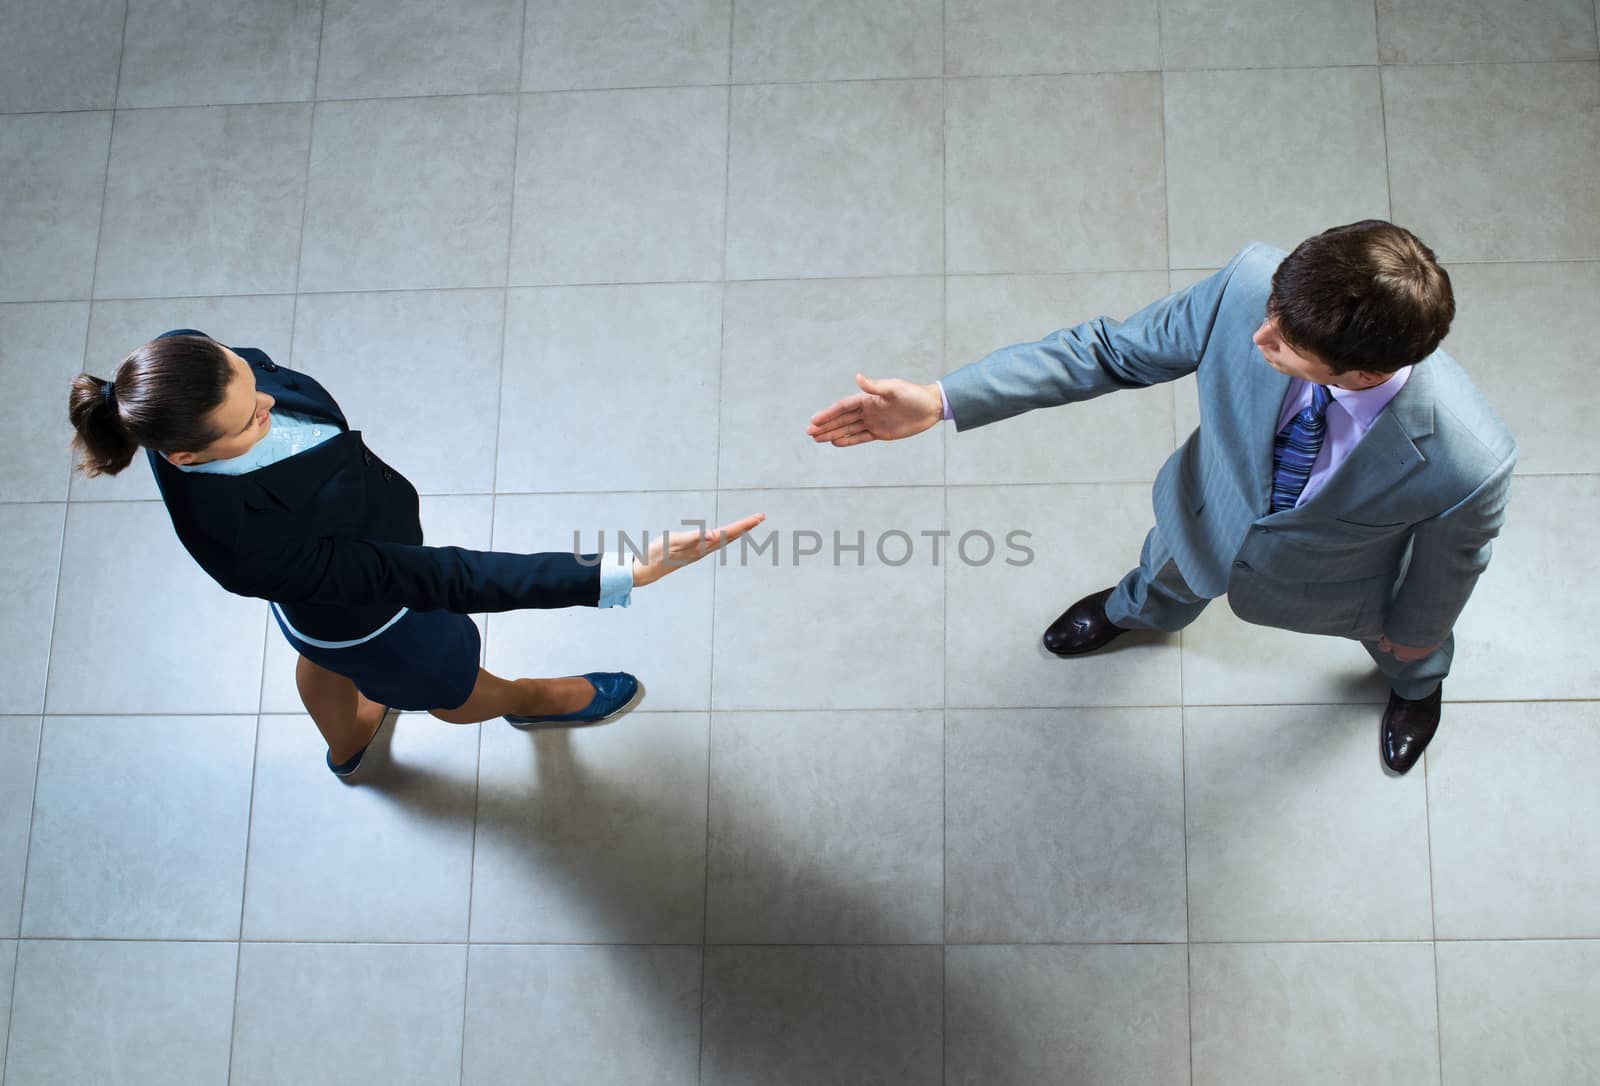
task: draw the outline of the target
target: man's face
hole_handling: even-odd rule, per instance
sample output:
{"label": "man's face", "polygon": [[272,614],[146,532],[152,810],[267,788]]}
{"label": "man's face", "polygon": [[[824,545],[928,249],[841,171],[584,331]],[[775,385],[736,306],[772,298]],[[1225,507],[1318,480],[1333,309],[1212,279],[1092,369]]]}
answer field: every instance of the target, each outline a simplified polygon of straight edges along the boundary
{"label": "man's face", "polygon": [[1270,366],[1284,374],[1321,385],[1338,384],[1341,380],[1328,366],[1313,357],[1301,354],[1287,344],[1278,332],[1273,318],[1267,317],[1251,338]]}

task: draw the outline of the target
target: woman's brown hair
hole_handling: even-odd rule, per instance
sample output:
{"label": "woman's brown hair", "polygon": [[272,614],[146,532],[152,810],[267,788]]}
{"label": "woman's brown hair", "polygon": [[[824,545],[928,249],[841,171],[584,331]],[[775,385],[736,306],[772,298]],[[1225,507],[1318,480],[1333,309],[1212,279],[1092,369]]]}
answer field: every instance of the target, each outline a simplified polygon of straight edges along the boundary
{"label": "woman's brown hair", "polygon": [[1336,374],[1357,371],[1390,373],[1429,356],[1446,336],[1455,312],[1451,281],[1431,250],[1409,231],[1383,220],[1365,220],[1328,230],[1299,244],[1274,272],[1267,310],[1283,339],[1296,350],[1322,361]]}
{"label": "woman's brown hair", "polygon": [[194,334],[155,339],[134,350],[119,364],[110,382],[84,373],[72,379],[68,416],[76,432],[72,445],[78,451],[79,469],[89,476],[114,475],[126,468],[140,447],[168,452],[201,450],[221,436],[207,418],[222,402],[233,373],[226,350],[212,339]]}

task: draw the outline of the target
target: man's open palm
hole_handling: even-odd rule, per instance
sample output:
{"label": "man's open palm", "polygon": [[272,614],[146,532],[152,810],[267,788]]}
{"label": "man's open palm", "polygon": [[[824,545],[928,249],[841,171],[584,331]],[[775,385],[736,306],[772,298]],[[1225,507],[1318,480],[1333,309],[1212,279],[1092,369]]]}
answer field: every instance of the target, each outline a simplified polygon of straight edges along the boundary
{"label": "man's open palm", "polygon": [[838,401],[811,418],[806,432],[818,443],[830,443],[838,447],[846,447],[876,440],[895,440],[921,433],[942,419],[942,401],[936,385],[920,385],[897,378],[875,381],[857,373],[856,381],[861,391]]}

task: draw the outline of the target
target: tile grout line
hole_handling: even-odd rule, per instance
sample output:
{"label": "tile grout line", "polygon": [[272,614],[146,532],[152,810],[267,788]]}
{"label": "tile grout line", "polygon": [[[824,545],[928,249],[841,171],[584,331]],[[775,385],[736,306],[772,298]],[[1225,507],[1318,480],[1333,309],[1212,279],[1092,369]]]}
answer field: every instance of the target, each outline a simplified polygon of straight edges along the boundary
{"label": "tile grout line", "polygon": [[1434,874],[1434,861],[1431,834],[1431,790],[1429,780],[1429,763],[1425,750],[1423,756],[1423,800],[1425,819],[1425,834],[1428,856],[1428,867],[1430,898],[1430,946],[1433,962],[1433,975],[1435,986],[1435,1011],[1436,1053],[1441,1086],[1443,1082],[1442,1021],[1442,998],[1439,982],[1437,919],[1437,903]]}
{"label": "tile grout line", "polygon": [[[717,585],[722,564],[720,554],[711,574],[710,629],[707,700],[706,795],[703,859],[700,1006],[697,1021],[697,1049],[696,1082],[704,1081],[710,901],[709,891],[712,856],[712,763],[714,742],[715,670],[717,629],[716,612]],[[731,161],[733,92],[732,75],[738,0],[730,0],[727,37],[727,68],[729,84],[725,89],[724,189],[722,203],[722,241],[721,280],[719,286],[719,340],[717,370],[717,429],[713,467],[713,500],[716,519],[723,522],[720,481],[723,395],[726,365],[726,316],[728,305],[728,268],[729,222],[731,215]]]}
{"label": "tile grout line", "polygon": [[[495,431],[491,472],[489,546],[493,549],[498,510],[498,466],[500,458],[499,444],[505,411],[505,376],[509,334],[510,273],[515,237],[515,221],[523,107],[526,97],[522,90],[527,51],[528,0],[524,0],[517,41],[518,67],[512,134],[508,215],[502,281],[499,288],[502,296],[501,332],[495,410]],[[482,790],[482,753],[485,731],[480,722],[476,727],[472,832],[469,849],[466,937],[463,947],[463,967],[461,1026],[458,1044],[458,1084],[464,1081],[469,1020],[472,943],[472,921],[476,879],[476,849]],[[487,664],[491,639],[490,616],[485,614],[482,635],[482,666]]]}
{"label": "tile grout line", "polygon": [[[17,931],[7,1016],[4,1048],[0,1052],[0,1086],[6,1078],[9,1061],[9,1045],[13,1032],[25,910],[35,816],[37,808],[39,783],[42,772],[42,754],[49,708],[49,678],[59,624],[62,585],[65,572],[66,539],[72,504],[71,489],[73,471],[69,471],[58,544],[58,560],[42,691],[38,716],[39,725],[25,848]],[[94,257],[91,267],[88,306],[85,323],[82,362],[87,367],[89,338],[93,320],[95,283],[104,231],[105,211],[117,117],[117,102],[125,50],[129,5],[125,1],[116,73],[110,102],[106,162],[102,177],[102,188]]]}
{"label": "tile grout line", "polygon": [[1385,172],[1387,211],[1387,218],[1392,221],[1395,215],[1392,176],[1392,167],[1387,127],[1387,109],[1382,54],[1381,13],[1379,9],[1379,0],[1372,0],[1373,4],[1375,43],[1380,63],[1378,70],[1378,84],[1381,128],[1384,152],[1383,157]]}
{"label": "tile grout line", "polygon": [[[940,1046],[941,1086],[947,1083],[950,1044],[948,1002],[949,979],[948,972],[948,848],[949,747],[948,740],[950,672],[948,653],[949,640],[950,582],[948,562],[941,572],[941,641],[939,657],[942,675],[941,724],[941,832],[940,853],[941,875],[940,942],[941,989],[940,994]],[[941,0],[940,46],[941,136],[941,201],[942,257],[939,371],[943,375],[949,364],[948,354],[950,257],[949,226],[950,212],[948,170],[950,154],[948,59],[948,0]],[[948,430],[941,421],[938,432],[941,445],[941,490],[944,531],[949,528],[949,464],[953,446]]]}
{"label": "tile grout line", "polygon": [[[183,103],[117,107],[120,112],[153,112],[165,110],[198,110],[238,107],[411,101],[440,98],[501,97],[516,94],[551,96],[610,94],[667,90],[836,84],[906,83],[940,78],[965,82],[1036,79],[1063,79],[1158,74],[1164,72],[1183,74],[1304,71],[1340,71],[1358,68],[1518,67],[1587,64],[1600,60],[1600,40],[1595,55],[1531,58],[1456,59],[1435,61],[1372,61],[1299,65],[1262,65],[1147,67],[1071,70],[1023,70],[962,74],[876,76],[830,79],[736,80],[521,90],[484,89],[427,94],[333,96]],[[104,106],[77,109],[0,111],[0,117],[71,114],[103,111]]]}

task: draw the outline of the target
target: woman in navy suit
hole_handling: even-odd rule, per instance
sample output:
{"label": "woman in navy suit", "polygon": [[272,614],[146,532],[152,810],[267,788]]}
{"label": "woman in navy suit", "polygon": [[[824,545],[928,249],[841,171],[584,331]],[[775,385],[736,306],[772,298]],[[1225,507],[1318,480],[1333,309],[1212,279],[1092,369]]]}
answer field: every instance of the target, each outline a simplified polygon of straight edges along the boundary
{"label": "woman in navy suit", "polygon": [[518,554],[423,546],[417,491],[369,449],[328,393],[310,377],[280,367],[259,349],[231,349],[195,330],[181,329],[144,344],[124,359],[110,382],[82,374],[73,381],[69,410],[83,472],[116,475],[144,448],[179,539],[204,570],[229,592],[266,599],[283,634],[299,654],[295,678],[306,708],[328,742],[328,767],[343,778],[353,773],[390,710],[425,710],[450,723],[474,723],[502,715],[518,726],[595,723],[632,708],[641,694],[636,678],[620,672],[561,678],[506,680],[478,667],[480,636],[469,614],[531,608],[626,605],[631,591],[736,539],[764,519],[756,515],[710,532],[680,532],[653,542],[645,560],[622,561],[562,553]]}

